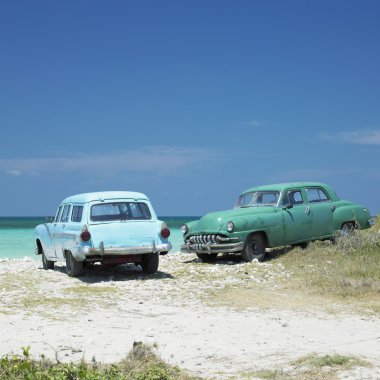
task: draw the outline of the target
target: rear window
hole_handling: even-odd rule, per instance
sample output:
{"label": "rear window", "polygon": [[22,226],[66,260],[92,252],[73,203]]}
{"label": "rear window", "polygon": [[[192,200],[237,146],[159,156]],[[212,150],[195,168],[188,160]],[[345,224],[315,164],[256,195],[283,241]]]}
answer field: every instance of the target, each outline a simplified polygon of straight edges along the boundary
{"label": "rear window", "polygon": [[115,203],[104,203],[93,205],[91,208],[91,212],[90,217],[91,221],[103,221],[126,220],[151,220],[151,214],[149,208],[147,204],[142,202],[117,202]]}
{"label": "rear window", "polygon": [[64,205],[63,211],[60,219],[60,222],[67,222],[69,221],[70,207],[72,206],[68,205]]}
{"label": "rear window", "polygon": [[324,202],[329,201],[329,199],[326,193],[320,188],[307,188],[305,189],[307,196],[308,200],[310,203],[319,202]]}

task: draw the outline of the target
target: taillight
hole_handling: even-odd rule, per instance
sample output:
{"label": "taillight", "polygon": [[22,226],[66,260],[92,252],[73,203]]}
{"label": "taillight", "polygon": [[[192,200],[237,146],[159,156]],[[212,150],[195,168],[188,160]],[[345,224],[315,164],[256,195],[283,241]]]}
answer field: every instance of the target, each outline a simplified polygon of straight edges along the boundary
{"label": "taillight", "polygon": [[170,231],[168,227],[164,224],[161,229],[161,236],[164,238],[168,238],[170,235]]}
{"label": "taillight", "polygon": [[91,239],[91,235],[86,225],[85,226],[84,224],[83,229],[80,235],[81,240],[86,242],[90,240]]}

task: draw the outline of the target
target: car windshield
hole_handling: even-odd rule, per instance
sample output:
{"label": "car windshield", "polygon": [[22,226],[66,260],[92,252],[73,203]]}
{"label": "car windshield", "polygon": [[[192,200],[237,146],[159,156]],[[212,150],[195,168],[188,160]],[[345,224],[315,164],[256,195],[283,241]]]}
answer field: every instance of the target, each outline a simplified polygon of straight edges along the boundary
{"label": "car windshield", "polygon": [[280,195],[280,191],[254,191],[248,193],[242,194],[238,199],[235,205],[235,208],[253,207],[270,206],[276,206],[278,202]]}
{"label": "car windshield", "polygon": [[91,213],[90,217],[92,221],[103,221],[126,220],[151,220],[151,213],[147,204],[142,202],[116,202],[114,203],[104,203],[93,205],[91,208]]}

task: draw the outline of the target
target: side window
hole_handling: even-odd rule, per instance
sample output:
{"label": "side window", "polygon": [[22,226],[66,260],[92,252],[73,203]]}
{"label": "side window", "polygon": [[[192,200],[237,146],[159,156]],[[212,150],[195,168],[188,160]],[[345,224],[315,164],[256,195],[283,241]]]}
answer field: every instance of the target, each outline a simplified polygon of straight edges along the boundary
{"label": "side window", "polygon": [[71,221],[74,222],[81,222],[82,218],[83,208],[83,206],[73,206]]}
{"label": "side window", "polygon": [[69,219],[70,205],[64,205],[64,206],[61,218],[60,217],[60,222],[68,222]]}
{"label": "side window", "polygon": [[58,222],[62,209],[62,207],[61,205],[58,209],[55,217],[54,222]]}
{"label": "side window", "polygon": [[291,191],[287,191],[283,199],[283,205],[292,204],[290,205],[295,205],[302,204],[303,202],[303,200],[302,195],[300,190],[289,190]]}
{"label": "side window", "polygon": [[325,202],[329,200],[328,196],[327,195],[323,189],[319,188],[307,188],[305,189],[307,196],[308,202],[310,203],[321,202]]}

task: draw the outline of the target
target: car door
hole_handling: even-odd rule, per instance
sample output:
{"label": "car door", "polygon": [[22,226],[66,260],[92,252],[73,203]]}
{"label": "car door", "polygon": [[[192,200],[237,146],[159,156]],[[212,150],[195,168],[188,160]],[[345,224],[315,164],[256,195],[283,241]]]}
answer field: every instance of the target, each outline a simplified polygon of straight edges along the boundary
{"label": "car door", "polygon": [[63,206],[61,214],[58,221],[54,223],[53,228],[53,236],[54,246],[56,257],[60,257],[61,258],[63,257],[63,253],[62,249],[64,244],[65,233],[65,229],[67,224],[69,220],[71,205],[67,204]]}
{"label": "car door", "polygon": [[303,195],[301,189],[291,189],[284,192],[282,199],[284,230],[284,236],[285,244],[290,244],[294,242],[309,240],[312,236],[312,219],[309,205],[306,203]]}
{"label": "car door", "polygon": [[53,222],[49,224],[48,225],[49,232],[51,240],[51,247],[49,251],[51,257],[57,257],[55,246],[56,246],[57,232],[58,228],[58,224],[62,214],[63,206],[59,206]]}
{"label": "car door", "polygon": [[310,213],[312,217],[313,233],[313,238],[323,237],[325,236],[327,237],[333,235],[333,214],[335,210],[335,205],[331,200],[328,195],[322,188],[314,187],[305,188],[305,192],[306,198],[310,208]]}

